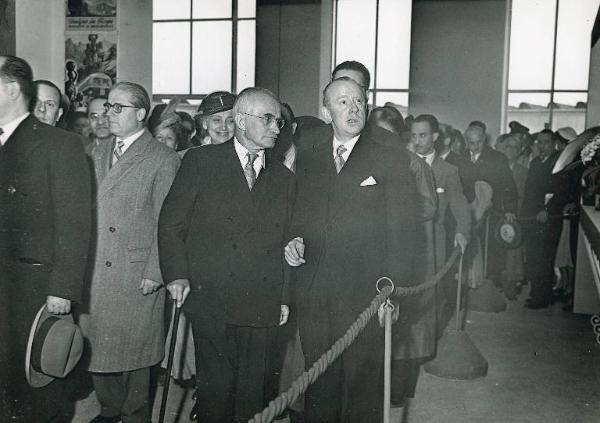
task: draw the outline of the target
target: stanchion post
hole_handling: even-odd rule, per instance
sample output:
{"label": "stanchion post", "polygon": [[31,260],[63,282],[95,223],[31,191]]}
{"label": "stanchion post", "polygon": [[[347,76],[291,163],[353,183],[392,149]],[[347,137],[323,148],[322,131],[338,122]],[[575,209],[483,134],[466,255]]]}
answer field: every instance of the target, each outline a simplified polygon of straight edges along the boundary
{"label": "stanchion post", "polygon": [[392,349],[392,313],[393,307],[388,299],[384,305],[384,317],[385,339],[384,370],[384,402],[383,419],[384,423],[391,423],[391,371]]}
{"label": "stanchion post", "polygon": [[456,309],[456,331],[460,331],[462,326],[460,322],[460,313],[462,294],[462,277],[463,261],[464,253],[461,252],[459,261],[458,272],[457,290]]}

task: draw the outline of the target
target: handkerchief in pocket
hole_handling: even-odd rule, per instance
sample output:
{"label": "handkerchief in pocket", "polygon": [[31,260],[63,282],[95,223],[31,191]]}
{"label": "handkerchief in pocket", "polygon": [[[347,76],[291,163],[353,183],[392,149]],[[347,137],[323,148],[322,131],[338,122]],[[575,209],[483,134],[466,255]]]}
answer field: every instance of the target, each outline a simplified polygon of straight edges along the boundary
{"label": "handkerchief in pocket", "polygon": [[377,182],[373,176],[370,176],[364,180],[360,183],[360,186],[372,186],[377,184]]}

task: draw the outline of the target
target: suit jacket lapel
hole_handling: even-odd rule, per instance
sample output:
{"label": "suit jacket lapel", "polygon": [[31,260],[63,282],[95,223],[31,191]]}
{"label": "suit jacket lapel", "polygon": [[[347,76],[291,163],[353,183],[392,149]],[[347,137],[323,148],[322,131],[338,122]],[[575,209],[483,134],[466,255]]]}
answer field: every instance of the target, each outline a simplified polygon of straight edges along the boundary
{"label": "suit jacket lapel", "polygon": [[[128,148],[120,159],[110,169],[101,183],[100,183],[98,195],[100,198],[107,194],[121,178],[125,176],[135,165],[144,159],[144,153],[153,139],[151,134],[146,129],[143,134]],[[103,155],[102,166],[108,165],[112,160],[113,145],[110,149],[103,150]]]}

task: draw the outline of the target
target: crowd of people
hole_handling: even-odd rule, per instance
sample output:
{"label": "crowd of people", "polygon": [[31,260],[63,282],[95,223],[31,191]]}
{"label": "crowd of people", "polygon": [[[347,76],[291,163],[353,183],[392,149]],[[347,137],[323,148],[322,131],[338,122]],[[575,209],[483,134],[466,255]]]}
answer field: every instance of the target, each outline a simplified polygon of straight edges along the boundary
{"label": "crowd of people", "polygon": [[[570,128],[534,134],[517,122],[491,146],[486,124],[473,120],[463,132],[429,114],[403,117],[393,104],[373,108],[368,105],[369,71],[355,60],[338,64],[323,92],[321,118],[294,115],[293,108],[264,88],[253,87],[236,94],[220,90],[204,97],[194,117],[178,109],[178,100],[153,107],[147,91],[137,83],[122,81],[114,85],[106,98],[92,98],[85,111],[70,111],[59,88],[50,81],[36,80],[25,59],[0,55],[0,339],[0,347],[0,421],[61,422],[67,418],[64,410],[72,375],[32,388],[24,365],[32,322],[42,303],[52,315],[74,314],[86,340],[84,370],[89,373],[102,411],[91,422],[150,422],[150,392],[154,374],[164,360],[166,337],[178,337],[173,378],[193,380],[195,402],[191,418],[203,422],[246,422],[324,353],[342,335],[376,295],[375,280],[389,276],[397,286],[415,285],[434,276],[456,248],[465,256],[467,282],[473,289],[490,278],[509,300],[515,300],[529,283],[528,309],[547,308],[557,297],[572,305],[574,239],[580,175],[577,170],[551,175],[560,152],[577,134]],[[379,422],[383,416],[383,329],[375,318],[347,351],[287,411],[292,422]],[[435,356],[437,342],[455,291],[454,272],[448,272],[439,288],[396,300],[393,354],[392,402],[399,408],[414,396],[421,365]],[[492,233],[505,222],[523,230],[524,244],[508,247]],[[170,305],[183,308],[181,333],[169,333]]]}

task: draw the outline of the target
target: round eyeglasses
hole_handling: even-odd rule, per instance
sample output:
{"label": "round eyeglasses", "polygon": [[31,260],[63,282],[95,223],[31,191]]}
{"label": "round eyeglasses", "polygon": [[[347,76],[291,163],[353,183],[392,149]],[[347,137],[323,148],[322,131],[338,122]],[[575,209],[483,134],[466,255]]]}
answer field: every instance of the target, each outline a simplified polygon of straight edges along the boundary
{"label": "round eyeglasses", "polygon": [[246,115],[255,117],[260,119],[264,121],[267,126],[271,126],[274,122],[278,128],[278,129],[282,129],[285,124],[285,120],[281,118],[278,118],[271,114],[266,114],[263,116],[246,113],[242,113]]}
{"label": "round eyeglasses", "polygon": [[119,103],[114,103],[112,104],[108,102],[107,102],[103,104],[103,106],[106,114],[107,113],[112,109],[113,109],[116,114],[117,114],[121,113],[123,108],[137,108],[136,106],[128,105],[123,105]]}

